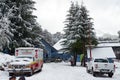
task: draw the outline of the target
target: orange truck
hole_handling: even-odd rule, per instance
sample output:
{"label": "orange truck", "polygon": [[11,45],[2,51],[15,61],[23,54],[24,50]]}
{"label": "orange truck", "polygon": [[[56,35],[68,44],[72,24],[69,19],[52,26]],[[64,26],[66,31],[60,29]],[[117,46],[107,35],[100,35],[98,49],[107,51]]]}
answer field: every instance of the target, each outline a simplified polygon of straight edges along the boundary
{"label": "orange truck", "polygon": [[9,63],[8,68],[9,75],[20,73],[21,74],[28,74],[29,76],[33,75],[33,73],[37,71],[41,71],[43,66],[43,49],[37,48],[26,47],[22,47],[20,48],[16,48],[15,51],[15,59],[11,62]]}

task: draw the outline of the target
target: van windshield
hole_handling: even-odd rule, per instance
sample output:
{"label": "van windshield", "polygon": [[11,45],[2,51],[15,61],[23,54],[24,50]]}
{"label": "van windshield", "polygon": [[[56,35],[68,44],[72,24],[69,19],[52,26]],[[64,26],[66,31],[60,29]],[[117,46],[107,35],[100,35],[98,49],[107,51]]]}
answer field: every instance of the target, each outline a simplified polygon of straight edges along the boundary
{"label": "van windshield", "polygon": [[33,57],[23,56],[19,56],[15,58],[26,58],[33,59]]}

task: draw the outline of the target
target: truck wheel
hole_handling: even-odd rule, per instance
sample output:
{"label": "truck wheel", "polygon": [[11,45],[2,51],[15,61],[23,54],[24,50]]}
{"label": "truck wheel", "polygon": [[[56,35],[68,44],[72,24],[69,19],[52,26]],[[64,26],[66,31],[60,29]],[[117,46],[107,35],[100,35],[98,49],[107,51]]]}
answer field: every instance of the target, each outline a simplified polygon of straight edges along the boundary
{"label": "truck wheel", "polygon": [[108,76],[111,77],[113,76],[113,73],[109,73]]}
{"label": "truck wheel", "polygon": [[39,72],[43,71],[42,70],[42,68],[37,71]]}
{"label": "truck wheel", "polygon": [[93,71],[93,68],[92,70],[92,74],[95,78],[96,76],[96,72]]}
{"label": "truck wheel", "polygon": [[31,72],[30,71],[29,76],[32,76],[34,72],[33,71],[32,69]]}
{"label": "truck wheel", "polygon": [[39,72],[43,71],[42,70],[43,65],[41,65],[41,68],[37,71]]}
{"label": "truck wheel", "polygon": [[90,69],[89,71],[87,66],[86,68],[86,72],[89,73],[90,73]]}
{"label": "truck wheel", "polygon": [[94,72],[93,71],[93,76],[96,77],[96,73]]}

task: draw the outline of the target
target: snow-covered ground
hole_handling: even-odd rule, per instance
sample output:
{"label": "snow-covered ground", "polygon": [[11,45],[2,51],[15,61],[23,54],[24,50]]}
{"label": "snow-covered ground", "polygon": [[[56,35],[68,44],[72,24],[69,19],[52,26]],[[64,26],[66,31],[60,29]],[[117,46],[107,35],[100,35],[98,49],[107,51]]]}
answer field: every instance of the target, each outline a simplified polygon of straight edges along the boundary
{"label": "snow-covered ground", "polygon": [[14,59],[16,57],[12,56],[9,56],[11,55],[5,54],[0,52],[0,63],[5,63],[10,61]]}
{"label": "snow-covered ground", "polygon": [[[41,72],[37,73],[30,77],[26,77],[26,80],[120,80],[120,63],[117,62],[115,63],[117,68],[116,67],[116,71],[113,77],[111,78],[110,78],[106,75],[94,77],[93,78],[92,74],[88,74],[86,71],[86,68],[80,66],[80,63],[77,63],[77,66],[75,67],[70,66],[70,63],[60,62],[62,63],[44,63],[43,70]],[[6,71],[2,72],[4,71],[0,71],[0,80],[9,80],[8,72]],[[17,77],[17,80],[18,80],[19,77]]]}

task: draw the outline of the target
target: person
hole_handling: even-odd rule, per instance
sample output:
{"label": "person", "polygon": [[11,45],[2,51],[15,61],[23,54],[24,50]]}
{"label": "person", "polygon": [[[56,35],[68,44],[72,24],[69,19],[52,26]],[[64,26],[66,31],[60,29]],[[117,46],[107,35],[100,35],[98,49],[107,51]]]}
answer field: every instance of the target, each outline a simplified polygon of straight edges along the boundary
{"label": "person", "polygon": [[74,57],[72,55],[70,61],[71,62],[71,66],[74,66]]}
{"label": "person", "polygon": [[14,75],[10,77],[9,80],[16,80],[16,75],[15,77]]}
{"label": "person", "polygon": [[22,76],[17,80],[26,80],[24,76]]}

